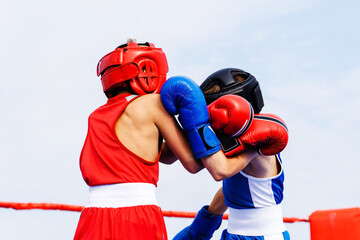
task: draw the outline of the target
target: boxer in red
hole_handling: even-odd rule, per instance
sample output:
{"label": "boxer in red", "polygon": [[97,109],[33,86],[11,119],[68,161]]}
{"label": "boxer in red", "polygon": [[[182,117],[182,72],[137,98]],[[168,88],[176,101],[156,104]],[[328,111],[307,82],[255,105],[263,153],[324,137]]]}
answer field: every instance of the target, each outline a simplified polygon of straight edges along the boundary
{"label": "boxer in red", "polygon": [[[256,151],[238,154],[236,158],[227,158],[221,150],[220,144],[209,127],[201,129],[207,134],[201,136],[206,139],[192,138],[190,142],[174,117],[167,112],[162,103],[159,92],[165,82],[168,66],[164,52],[150,43],[138,44],[133,41],[129,41],[103,57],[99,62],[97,68],[97,73],[101,80],[104,92],[108,99],[107,103],[90,114],[88,121],[88,131],[80,158],[80,168],[84,180],[89,187],[89,200],[81,214],[74,239],[97,240],[109,239],[114,240],[126,239],[157,240],[167,239],[166,230],[161,210],[156,201],[155,190],[158,181],[159,169],[159,162],[170,164],[178,159],[187,171],[195,173],[206,167],[214,178],[220,180],[234,173],[234,167],[227,167],[241,164],[255,155]],[[205,100],[203,102],[202,113],[194,112],[197,116],[203,115],[205,124],[209,118]],[[200,137],[196,129],[192,132],[195,137]],[[206,140],[210,145],[205,144],[201,140]],[[188,125],[193,124],[187,120]],[[197,87],[203,97],[201,90]]]}
{"label": "boxer in red", "polygon": [[159,162],[170,164],[179,159],[185,168],[192,173],[198,172],[203,166],[195,160],[188,144],[175,119],[167,113],[162,104],[158,93],[166,79],[168,68],[167,59],[162,49],[156,47],[151,43],[138,44],[132,41],[118,47],[100,60],[97,67],[97,73],[101,80],[104,92],[108,98],[107,103],[97,109],[88,118],[88,133],[80,157],[80,167],[83,178],[90,188],[88,202],[81,215],[76,231],[74,239],[89,239],[93,240],[108,239],[167,239],[166,230],[161,210],[156,201],[155,190],[157,185],[159,170]]}

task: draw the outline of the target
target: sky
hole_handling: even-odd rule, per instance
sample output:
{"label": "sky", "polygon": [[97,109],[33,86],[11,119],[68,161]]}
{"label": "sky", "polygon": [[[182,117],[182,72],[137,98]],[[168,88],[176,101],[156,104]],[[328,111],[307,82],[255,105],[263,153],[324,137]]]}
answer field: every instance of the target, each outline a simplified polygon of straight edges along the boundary
{"label": "sky", "polygon": [[[253,74],[260,83],[265,103],[263,112],[276,114],[286,121],[289,129],[289,143],[282,155],[285,172],[285,185],[283,211],[285,217],[308,218],[313,211],[360,207],[360,182],[358,149],[360,88],[360,29],[359,2],[350,0],[345,2],[318,0],[307,1],[293,0],[251,0],[147,1],[87,1],[79,0],[47,1],[1,0],[0,15],[0,105],[1,113],[0,136],[0,201],[19,202],[46,202],[85,205],[88,189],[81,176],[78,160],[86,134],[88,115],[96,108],[106,102],[96,70],[96,66],[101,57],[131,37],[140,42],[151,41],[166,53],[169,66],[168,77],[185,74],[200,84],[212,73],[226,67],[240,68]],[[197,211],[211,200],[221,183],[214,181],[206,170],[193,174],[187,173],[178,162],[169,166],[161,165],[156,199],[163,210]],[[80,214],[75,212],[0,209],[0,239],[72,239]],[[310,240],[310,228],[308,223],[285,224],[293,240]],[[165,218],[169,239],[190,223],[191,219]],[[218,239],[227,222],[223,221],[221,228],[216,232],[213,239]]]}

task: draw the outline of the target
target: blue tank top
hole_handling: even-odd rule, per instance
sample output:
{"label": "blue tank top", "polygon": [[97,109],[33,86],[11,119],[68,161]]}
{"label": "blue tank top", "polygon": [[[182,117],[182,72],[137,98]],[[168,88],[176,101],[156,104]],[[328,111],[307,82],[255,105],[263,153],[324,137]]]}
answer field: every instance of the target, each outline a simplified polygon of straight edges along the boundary
{"label": "blue tank top", "polygon": [[281,203],[283,199],[283,191],[284,173],[281,159],[279,153],[276,157],[280,164],[281,168],[280,172],[275,176],[268,178],[258,178],[248,175],[241,171],[235,175],[227,179],[223,180],[223,190],[225,201],[226,206],[237,209],[259,208],[273,206]]}

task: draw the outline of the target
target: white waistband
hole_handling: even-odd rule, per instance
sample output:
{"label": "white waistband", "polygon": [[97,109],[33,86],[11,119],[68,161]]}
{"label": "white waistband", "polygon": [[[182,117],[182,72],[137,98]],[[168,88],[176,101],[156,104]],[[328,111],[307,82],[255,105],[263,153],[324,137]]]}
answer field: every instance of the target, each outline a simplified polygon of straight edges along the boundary
{"label": "white waistband", "polygon": [[282,212],[281,205],[273,205],[275,206],[261,208],[243,209],[239,209],[229,208],[229,215],[227,231],[232,234],[242,235],[249,236],[263,236],[276,234],[284,232],[286,229],[283,222]]}
{"label": "white waistband", "polygon": [[89,196],[87,205],[84,207],[112,208],[129,207],[143,205],[157,205],[155,190],[156,189],[155,185],[147,183],[123,183],[119,184],[113,184],[107,185],[93,186],[89,188]]}

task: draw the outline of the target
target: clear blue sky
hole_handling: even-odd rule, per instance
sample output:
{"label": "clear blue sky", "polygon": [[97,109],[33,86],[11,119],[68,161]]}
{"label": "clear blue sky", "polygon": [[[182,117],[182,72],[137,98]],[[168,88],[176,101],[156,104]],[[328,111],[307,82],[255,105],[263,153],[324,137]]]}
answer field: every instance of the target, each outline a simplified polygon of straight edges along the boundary
{"label": "clear blue sky", "polygon": [[[200,84],[209,74],[223,67],[238,67],[250,72],[260,81],[265,101],[263,112],[276,113],[287,122],[290,132],[289,145],[282,154],[286,173],[285,184],[284,216],[307,218],[314,210],[325,209],[359,207],[360,195],[358,190],[360,183],[358,150],[360,87],[360,47],[359,2],[280,0],[245,1],[241,0],[207,1],[99,1],[64,0],[55,2],[42,0],[28,1],[16,1],[2,0],[0,10],[0,75],[0,104],[1,114],[0,137],[0,201],[33,202],[49,202],[84,205],[87,198],[87,187],[81,177],[78,160],[87,129],[87,118],[90,112],[106,101],[96,74],[96,64],[100,58],[130,37],[135,38],[140,42],[149,41],[162,48],[167,54],[170,70],[168,76],[187,75]],[[157,193],[160,206],[165,210],[196,211],[209,202],[221,183],[215,182],[205,170],[192,176],[177,163],[171,166],[161,166]],[[0,209],[0,239],[72,239],[79,213],[40,210],[26,211]],[[294,240],[309,240],[310,229],[307,223],[286,224]],[[192,220],[166,218],[170,238]]]}

